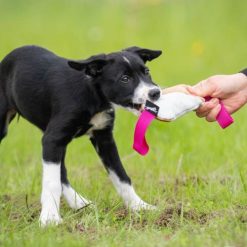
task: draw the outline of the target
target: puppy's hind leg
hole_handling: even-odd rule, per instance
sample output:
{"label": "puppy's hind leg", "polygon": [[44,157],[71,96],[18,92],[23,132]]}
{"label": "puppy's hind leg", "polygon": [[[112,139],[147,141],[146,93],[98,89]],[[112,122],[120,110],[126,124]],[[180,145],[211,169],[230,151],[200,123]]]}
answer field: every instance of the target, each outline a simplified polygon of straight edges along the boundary
{"label": "puppy's hind leg", "polygon": [[61,177],[62,189],[62,193],[65,199],[71,208],[76,210],[81,209],[92,203],[83,197],[73,189],[67,177],[67,171],[65,165],[65,151],[63,157],[61,164]]}

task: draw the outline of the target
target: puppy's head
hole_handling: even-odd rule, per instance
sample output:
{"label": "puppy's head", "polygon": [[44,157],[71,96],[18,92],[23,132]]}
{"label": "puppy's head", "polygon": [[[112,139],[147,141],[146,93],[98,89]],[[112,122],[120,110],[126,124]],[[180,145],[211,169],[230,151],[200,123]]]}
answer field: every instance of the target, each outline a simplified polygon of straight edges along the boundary
{"label": "puppy's head", "polygon": [[94,79],[93,83],[97,83],[105,97],[112,103],[123,107],[135,113],[139,113],[143,104],[148,100],[155,101],[160,97],[161,90],[152,80],[148,67],[146,65],[146,61],[151,61],[161,55],[161,51],[152,50],[135,47],[131,47],[119,52],[111,53],[107,55],[104,54],[91,57],[87,60],[81,62],[69,61],[69,65],[73,68],[78,70],[82,70],[89,76]]}

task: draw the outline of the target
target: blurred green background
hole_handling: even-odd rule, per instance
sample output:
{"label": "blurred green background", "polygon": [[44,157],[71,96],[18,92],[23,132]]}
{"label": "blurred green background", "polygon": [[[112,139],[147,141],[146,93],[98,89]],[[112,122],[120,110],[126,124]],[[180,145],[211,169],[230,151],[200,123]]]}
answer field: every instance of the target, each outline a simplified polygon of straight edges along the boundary
{"label": "blurred green background", "polygon": [[[107,0],[45,0],[41,1],[23,0],[0,0],[0,60],[13,49],[22,45],[33,44],[43,46],[62,56],[75,59],[85,58],[94,54],[119,50],[132,45],[154,49],[162,49],[163,55],[149,64],[154,81],[164,87],[181,83],[193,84],[214,74],[231,74],[247,67],[247,1],[239,0]],[[233,208],[237,205],[246,205],[247,143],[246,139],[247,111],[246,107],[234,115],[235,124],[223,131],[216,123],[210,123],[198,118],[192,113],[173,123],[154,122],[148,132],[148,141],[150,145],[150,153],[145,157],[138,156],[131,148],[136,117],[123,110],[118,110],[115,128],[115,136],[124,165],[131,177],[139,194],[147,201],[159,204],[166,205],[167,198],[174,198],[178,201],[188,201],[192,207],[210,212],[217,209]],[[11,124],[7,139],[0,145],[0,167],[1,171],[0,190],[2,195],[34,195],[38,198],[41,188],[41,132],[21,118]],[[89,143],[88,138],[84,137],[73,142],[69,147],[67,158],[67,165],[72,183],[83,195],[96,202],[102,210],[112,204],[120,201],[107,178],[98,158]],[[206,228],[205,233],[201,233],[201,228],[194,234],[183,225],[174,232],[180,236],[165,244],[173,246],[182,246],[195,241],[195,246],[218,246],[230,244],[244,246],[246,238],[242,225],[238,222],[233,226],[226,220],[225,224],[212,228]],[[38,230],[37,216],[32,223],[26,222],[23,216],[14,221],[9,220],[11,210],[17,210],[9,205],[9,209],[0,210],[0,240],[5,246],[20,243],[27,246],[31,243],[36,244],[37,239],[48,246],[57,244],[58,238],[54,236],[54,241],[46,242],[33,235]],[[88,235],[82,237],[87,242],[100,245],[102,240],[106,246],[117,244],[124,245],[125,236],[120,235],[126,232],[115,225],[109,225],[108,240],[103,238],[98,231],[95,238],[91,241]],[[129,236],[129,246],[140,246],[144,241],[158,245],[163,241],[159,231],[154,231],[152,223],[143,236],[140,232]],[[173,195],[174,180],[193,176],[204,177],[207,182],[203,188],[195,188],[191,185],[190,190]],[[223,233],[229,224],[233,233]],[[66,236],[69,243],[77,244],[76,240]],[[89,226],[95,224],[94,220],[87,218]],[[219,181],[228,178],[228,182],[223,184]],[[116,243],[112,232],[119,237]],[[23,236],[31,241],[25,243]],[[30,230],[29,225],[37,230]],[[100,221],[100,225],[108,226]],[[101,218],[105,215],[102,211]],[[79,219],[75,218],[73,223]]]}

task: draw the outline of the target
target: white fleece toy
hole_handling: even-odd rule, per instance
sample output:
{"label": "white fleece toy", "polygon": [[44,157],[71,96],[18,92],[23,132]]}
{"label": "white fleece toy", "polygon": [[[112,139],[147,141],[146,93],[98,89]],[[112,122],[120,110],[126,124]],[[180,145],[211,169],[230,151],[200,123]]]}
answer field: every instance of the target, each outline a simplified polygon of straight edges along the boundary
{"label": "white fleece toy", "polygon": [[[200,107],[203,102],[211,99],[210,97],[206,97],[203,99],[199,97],[187,94],[180,92],[170,92],[172,93],[163,94],[157,101],[153,102],[147,100],[144,108],[136,124],[134,136],[134,140],[133,147],[136,151],[142,155],[146,155],[149,149],[145,136],[148,127],[153,120],[156,119],[163,121],[172,121],[185,114]],[[227,110],[224,106],[222,102],[220,102],[221,105],[221,109],[216,118],[219,124],[223,129],[227,127],[234,122],[233,118],[230,115]]]}
{"label": "white fleece toy", "polygon": [[162,121],[172,121],[183,115],[200,107],[204,100],[202,98],[195,96],[179,92],[174,92],[172,93],[162,94],[160,98],[152,104],[152,102],[147,101],[145,108],[146,110],[151,112],[155,109],[155,105],[159,107],[157,108],[156,109],[156,118]]}

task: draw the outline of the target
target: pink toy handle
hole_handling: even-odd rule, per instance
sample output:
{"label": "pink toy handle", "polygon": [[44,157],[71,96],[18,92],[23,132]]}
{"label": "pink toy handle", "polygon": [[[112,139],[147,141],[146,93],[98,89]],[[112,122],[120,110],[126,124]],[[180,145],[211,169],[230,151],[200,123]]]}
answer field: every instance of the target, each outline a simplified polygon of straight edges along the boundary
{"label": "pink toy handle", "polygon": [[151,123],[156,117],[155,115],[151,113],[146,110],[144,110],[141,114],[137,122],[135,127],[134,138],[133,149],[137,151],[138,153],[142,155],[146,155],[148,153],[149,149],[149,147],[146,140],[145,135],[148,128],[148,127]]}
{"label": "pink toy handle", "polygon": [[[217,121],[221,127],[222,128],[224,129],[231,125],[234,121],[234,120],[226,109],[223,103],[221,102],[220,101],[221,109],[216,118]],[[209,96],[208,96],[204,98],[206,99],[204,100],[208,101],[212,98]]]}
{"label": "pink toy handle", "polygon": [[[135,127],[134,138],[133,149],[143,156],[147,154],[149,150],[149,147],[146,140],[145,135],[148,128],[151,123],[156,117],[156,115],[149,112],[150,111],[144,110],[141,114],[137,122]],[[233,123],[234,121],[230,114],[229,113],[224,106],[222,102],[220,102],[221,105],[221,109],[219,113],[216,118],[216,119],[219,124],[223,129],[227,127]],[[205,97],[205,100],[208,101],[212,98],[210,97]]]}

